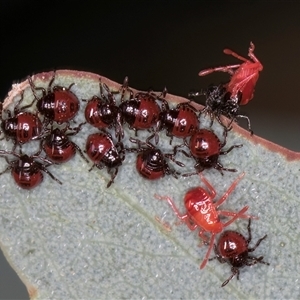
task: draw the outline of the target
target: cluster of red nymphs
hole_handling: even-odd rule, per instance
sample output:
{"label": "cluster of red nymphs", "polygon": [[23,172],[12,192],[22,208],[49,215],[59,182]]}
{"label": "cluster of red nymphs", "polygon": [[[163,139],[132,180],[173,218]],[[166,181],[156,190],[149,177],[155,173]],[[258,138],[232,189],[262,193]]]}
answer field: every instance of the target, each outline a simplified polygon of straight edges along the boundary
{"label": "cluster of red nymphs", "polygon": [[[201,268],[205,267],[213,247],[216,234],[223,232],[215,249],[217,259],[221,262],[229,262],[232,266],[232,275],[222,285],[226,285],[235,275],[239,275],[239,267],[264,262],[262,257],[252,257],[247,254],[254,250],[266,236],[260,239],[253,248],[247,247],[251,240],[250,220],[248,225],[249,239],[236,232],[222,230],[238,218],[251,218],[244,213],[248,210],[247,206],[237,212],[216,209],[227,199],[245,173],[238,177],[228,190],[217,202],[213,202],[216,193],[213,187],[201,174],[204,169],[215,168],[221,172],[226,171],[234,172],[237,170],[225,168],[219,161],[219,157],[242,145],[233,145],[228,150],[223,149],[226,143],[227,132],[231,129],[231,124],[240,117],[248,118],[248,130],[252,133],[249,118],[239,114],[239,105],[243,105],[252,99],[255,85],[262,66],[253,53],[255,46],[251,43],[248,54],[251,60],[244,59],[228,49],[224,52],[232,55],[245,62],[240,64],[210,69],[199,72],[201,76],[217,71],[227,72],[232,76],[228,83],[211,87],[201,93],[196,93],[192,95],[206,94],[206,106],[201,112],[195,109],[191,101],[179,104],[175,108],[171,108],[165,99],[167,91],[163,90],[161,94],[150,92],[134,92],[129,88],[127,76],[118,91],[111,91],[107,85],[99,81],[100,94],[85,101],[85,121],[72,128],[70,124],[80,109],[80,100],[71,90],[74,83],[68,87],[54,86],[55,72],[46,89],[35,85],[30,76],[28,80],[33,94],[33,103],[22,107],[23,93],[13,112],[0,108],[1,130],[4,138],[13,140],[14,144],[12,151],[0,150],[0,155],[6,159],[8,166],[0,175],[9,170],[18,186],[25,189],[32,189],[43,181],[43,171],[60,184],[63,184],[48,170],[49,166],[66,162],[72,158],[77,151],[85,161],[89,163],[82,151],[69,137],[78,133],[88,123],[99,130],[95,133],[91,134],[86,138],[85,152],[95,167],[101,169],[105,167],[111,177],[107,185],[108,188],[113,183],[124,160],[126,152],[137,152],[136,167],[139,174],[149,180],[156,180],[170,174],[175,177],[199,174],[208,191],[200,187],[192,189],[185,195],[184,201],[187,212],[182,216],[169,197],[156,196],[156,198],[168,201],[178,218],[184,221],[191,230],[201,227],[199,235],[209,247]],[[199,116],[208,112],[212,121],[216,119],[224,128],[223,141],[210,129],[200,128]],[[165,130],[170,139],[170,146],[174,137],[183,139],[183,143],[173,146],[173,153],[164,153],[159,147],[159,133]],[[195,161],[193,172],[181,173],[168,164],[169,159],[182,168],[186,165],[176,159],[177,152]],[[22,154],[22,145],[33,140],[40,140],[39,150],[33,155]],[[126,122],[135,133],[135,137],[130,137],[129,141],[137,147],[124,146],[125,134],[124,127]],[[136,137],[139,130],[149,130],[149,136],[143,141]],[[232,217],[227,223],[220,222],[219,215]],[[228,117],[229,121],[226,125],[221,119],[221,115]],[[26,111],[35,105],[36,112]],[[204,233],[211,233],[211,238],[207,237]],[[13,155],[16,159],[8,160]],[[18,146],[20,152],[15,152]],[[119,101],[115,101],[117,94]],[[3,112],[7,115],[4,119]]]}

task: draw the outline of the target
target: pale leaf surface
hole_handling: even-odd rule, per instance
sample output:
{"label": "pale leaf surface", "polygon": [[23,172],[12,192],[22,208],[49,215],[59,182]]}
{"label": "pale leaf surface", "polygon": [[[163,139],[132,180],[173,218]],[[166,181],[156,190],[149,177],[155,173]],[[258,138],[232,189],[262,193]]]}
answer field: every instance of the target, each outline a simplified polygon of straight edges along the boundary
{"label": "pale leaf surface", "polygon": [[[245,171],[246,175],[222,207],[227,210],[237,211],[246,205],[250,206],[249,213],[260,218],[252,222],[253,244],[265,234],[269,234],[253,254],[262,257],[271,265],[258,265],[241,269],[240,280],[233,279],[224,289],[219,286],[231,275],[230,266],[213,260],[202,271],[199,266],[206,252],[206,246],[199,247],[198,231],[192,232],[184,225],[176,225],[177,219],[167,202],[158,200],[154,197],[155,193],[172,197],[180,211],[184,212],[182,199],[189,188],[202,184],[198,176],[176,179],[169,175],[160,181],[150,182],[140,177],[135,170],[135,154],[128,154],[113,185],[109,189],[105,188],[109,178],[105,169],[88,171],[91,165],[87,165],[77,153],[75,159],[64,165],[48,167],[50,171],[63,182],[62,187],[45,174],[43,184],[31,191],[21,190],[15,185],[9,172],[1,175],[0,224],[0,244],[7,258],[26,285],[32,298],[43,299],[47,298],[66,299],[127,298],[236,299],[276,299],[299,298],[300,251],[299,202],[300,196],[299,155],[255,137],[235,126],[229,135],[225,149],[234,144],[243,144],[242,148],[234,150],[220,159],[225,167],[238,169],[237,173],[225,172],[223,177],[216,169],[202,172],[217,190],[217,200],[241,172]],[[75,83],[72,89],[82,100],[99,94],[98,75],[81,72],[59,71],[54,84],[65,86]],[[25,88],[24,103],[30,103],[33,98],[27,82],[15,86],[5,102],[18,100],[20,91]],[[87,125],[72,139],[83,149],[87,135],[98,131]],[[45,73],[35,77],[35,85],[46,87],[52,74]],[[247,220],[237,220],[230,228],[246,234]],[[177,167],[178,171],[193,171],[193,162],[181,154],[177,158],[188,166],[183,169]],[[169,139],[163,132],[160,136],[160,147],[170,153]],[[23,150],[32,154],[38,148],[39,142],[32,142]],[[11,149],[12,143],[2,139],[0,149]],[[102,77],[111,89],[116,90],[121,86]],[[80,113],[76,119],[77,123],[83,121],[84,101]],[[182,97],[168,96],[170,102],[183,101]],[[4,158],[0,158],[0,170],[4,170],[7,164]],[[133,132],[126,128],[126,136],[134,136]],[[214,129],[220,134],[220,128],[214,123]],[[135,147],[127,138],[126,145]],[[201,126],[208,126],[207,119]],[[139,134],[142,140],[146,134]],[[174,139],[176,145],[180,141]]]}

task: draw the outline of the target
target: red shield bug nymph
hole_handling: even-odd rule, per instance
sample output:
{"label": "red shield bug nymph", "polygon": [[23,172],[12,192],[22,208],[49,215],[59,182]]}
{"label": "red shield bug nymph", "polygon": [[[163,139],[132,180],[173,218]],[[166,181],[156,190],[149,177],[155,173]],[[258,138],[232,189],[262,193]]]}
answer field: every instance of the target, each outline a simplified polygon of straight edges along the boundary
{"label": "red shield bug nymph", "polygon": [[[239,102],[241,98],[241,93],[238,94],[238,98],[231,98],[231,94],[226,91],[226,87],[222,84],[212,86],[200,92],[193,93],[189,93],[189,98],[192,99],[196,96],[206,95],[206,99],[205,108],[200,111],[200,114],[209,114],[211,121],[211,127],[215,118],[223,128],[227,131],[231,130],[231,126],[232,122],[237,122],[237,120],[242,118],[246,120],[248,127],[248,131],[253,134],[249,117],[245,115],[239,113]],[[221,119],[221,115],[225,116],[229,119],[229,123],[225,124]]]}
{"label": "red shield bug nymph", "polygon": [[[209,247],[205,257],[200,266],[201,270],[204,268],[208,260],[214,244],[215,236],[223,231],[223,229],[239,218],[249,218],[252,217],[244,214],[248,209],[248,206],[246,206],[238,212],[234,212],[222,210],[217,210],[220,205],[225,202],[225,201],[235,188],[240,180],[244,177],[245,173],[242,173],[232,184],[224,194],[217,202],[213,202],[216,195],[216,191],[208,181],[204,177],[201,173],[199,176],[206,186],[208,191],[201,187],[193,188],[187,192],[184,198],[184,203],[186,210],[186,214],[181,214],[172,199],[167,196],[161,196],[155,195],[156,198],[160,200],[166,200],[173,210],[178,218],[186,223],[190,230],[194,230],[200,227],[199,236],[205,243],[209,242]],[[220,220],[220,215],[225,216],[231,216],[232,218],[224,224]],[[204,233],[211,233],[210,241]]]}
{"label": "red shield bug nymph", "polygon": [[26,108],[30,107],[32,104],[24,106],[19,109],[19,106],[23,100],[23,94],[22,92],[21,97],[14,109],[13,115],[8,109],[3,111],[7,113],[8,117],[7,119],[3,119],[2,112],[3,112],[2,103],[0,103],[0,120],[2,121],[1,126],[1,130],[4,134],[7,139],[14,139],[14,146],[13,150],[16,148],[17,144],[23,144],[29,141],[37,139],[41,137],[43,131],[43,127],[42,123],[37,115],[30,112],[22,111]]}
{"label": "red shield bug nymph", "polygon": [[[185,144],[190,148],[191,156],[196,160],[195,168],[197,172],[190,175],[196,174],[203,171],[204,169],[213,168],[217,169],[223,176],[223,170],[232,172],[236,172],[236,169],[232,169],[224,168],[222,164],[219,161],[219,155],[225,155],[231,151],[235,148],[239,148],[243,145],[234,145],[226,150],[222,150],[226,144],[227,132],[228,131],[224,130],[224,139],[222,143],[217,136],[213,131],[206,129],[200,129],[190,137],[190,142]],[[189,174],[185,174],[184,176],[189,176]]]}
{"label": "red shield bug nymph", "polygon": [[204,76],[216,71],[227,72],[232,76],[230,80],[226,85],[226,90],[230,93],[230,97],[235,99],[239,99],[239,105],[245,105],[252,99],[256,83],[259,77],[259,72],[263,70],[263,66],[254,54],[255,46],[251,41],[250,44],[248,55],[251,60],[245,58],[241,56],[229,49],[224,49],[225,54],[231,55],[244,62],[244,63],[233,65],[229,65],[221,67],[212,68],[200,71],[198,76]]}
{"label": "red shield bug nymph", "polygon": [[[86,159],[78,145],[71,141],[70,142],[69,136],[76,135],[85,123],[81,123],[78,127],[74,128],[70,128],[69,125],[62,129],[58,128],[51,128],[50,133],[45,136],[41,142],[41,150],[43,149],[47,156],[50,160],[56,163],[64,163],[72,159],[75,155],[77,150],[81,157],[88,163],[88,160]],[[66,131],[71,130],[68,132]]]}
{"label": "red shield bug nymph", "polygon": [[[253,97],[255,86],[259,77],[259,73],[264,68],[254,54],[254,45],[251,41],[248,54],[251,60],[245,58],[240,56],[231,50],[225,48],[224,53],[231,55],[245,62],[240,64],[226,66],[207,69],[199,72],[199,76],[204,76],[216,71],[228,72],[232,77],[228,83],[209,87],[208,89],[200,92],[192,93],[188,93],[191,99],[195,96],[206,95],[206,103],[205,107],[200,113],[209,113],[212,121],[214,116],[220,124],[227,130],[231,130],[231,124],[234,120],[236,122],[238,117],[246,120],[248,125],[248,130],[252,136],[253,132],[251,126],[249,117],[239,113],[239,107],[248,103]],[[229,125],[225,125],[220,119],[220,115],[224,115],[230,119]]]}
{"label": "red shield bug nymph", "polygon": [[130,142],[138,144],[138,148],[126,148],[127,151],[132,152],[137,152],[136,168],[139,174],[146,179],[151,180],[156,180],[161,178],[167,175],[172,175],[176,178],[180,173],[170,168],[166,160],[166,158],[170,159],[183,168],[184,164],[174,159],[177,149],[175,146],[174,149],[173,154],[165,154],[158,148],[153,145],[150,141],[156,134],[153,134],[147,138],[145,142],[134,138],[130,138]]}
{"label": "red shield bug nymph", "polygon": [[[125,158],[124,151],[124,147],[122,142],[117,142],[119,143],[114,144],[112,138],[110,134],[103,131],[92,134],[88,136],[86,143],[86,152],[89,157],[92,161],[94,163],[92,167],[89,171],[91,171],[95,166],[100,169],[106,167],[108,172],[111,176],[111,180],[107,183],[107,189],[113,183],[116,176],[117,176],[118,170]],[[114,170],[114,172],[111,171]]]}
{"label": "red shield bug nymph", "polygon": [[[78,111],[80,106],[79,101],[76,95],[72,92],[70,90],[74,83],[73,83],[67,88],[61,86],[57,86],[51,87],[55,79],[55,71],[53,76],[48,85],[47,90],[42,87],[36,87],[33,82],[31,77],[27,77],[33,94],[35,99],[34,102],[37,101],[36,106],[38,110],[45,118],[48,124],[54,121],[60,124],[69,121],[74,118]],[[39,98],[36,93],[37,89],[42,91],[42,96],[43,97]]]}
{"label": "red shield bug nymph", "polygon": [[199,126],[198,113],[195,108],[191,106],[189,102],[185,103],[181,103],[177,105],[175,109],[170,109],[167,101],[162,99],[162,111],[159,116],[159,120],[157,124],[157,130],[159,131],[166,127],[167,132],[166,135],[171,137],[170,144],[172,143],[173,136],[180,138],[185,138],[191,135],[197,131]]}
{"label": "red shield bug nymph", "polygon": [[[106,84],[102,84],[99,78],[100,96],[93,96],[88,102],[85,109],[85,118],[88,123],[97,128],[102,129],[114,127],[116,137],[120,139],[124,137],[124,133],[123,128],[121,122],[121,113],[120,109],[117,105],[113,95],[110,91]],[[106,94],[104,94],[103,89],[105,90]]]}
{"label": "red shield bug nymph", "polygon": [[267,236],[267,235],[259,239],[253,247],[249,247],[252,238],[251,231],[251,219],[249,219],[248,228],[248,238],[246,238],[238,232],[229,230],[223,232],[214,248],[216,256],[208,260],[218,259],[219,262],[223,263],[227,263],[232,266],[231,270],[232,274],[228,279],[223,282],[222,287],[228,284],[228,283],[235,275],[239,280],[239,268],[246,266],[252,266],[258,263],[269,265],[270,264],[262,260],[264,256],[256,257],[249,255],[249,252],[253,252]]}
{"label": "red shield bug nymph", "polygon": [[[128,123],[130,129],[133,129],[137,136],[137,131],[140,130],[150,129],[154,127],[158,120],[161,109],[155,100],[160,100],[160,97],[150,92],[147,93],[143,92],[139,92],[135,94],[133,92],[128,86],[128,77],[126,77],[122,86],[121,89],[122,90],[121,103],[119,106],[121,110],[122,120]],[[129,100],[124,100],[124,95],[126,91],[129,92],[130,96]],[[162,91],[162,96],[165,96],[166,90]]]}
{"label": "red shield bug nymph", "polygon": [[[18,186],[24,189],[32,189],[39,185],[43,180],[43,175],[42,171],[46,173],[54,180],[60,184],[63,184],[47,170],[48,166],[52,165],[52,162],[42,157],[35,155],[29,156],[25,154],[18,154],[12,151],[8,151],[0,150],[0,156],[4,156],[9,166],[3,171],[0,174],[1,175],[7,171],[11,170],[11,173],[15,181]],[[14,155],[18,159],[10,161],[7,159],[7,155]],[[42,163],[37,160],[44,161]]]}

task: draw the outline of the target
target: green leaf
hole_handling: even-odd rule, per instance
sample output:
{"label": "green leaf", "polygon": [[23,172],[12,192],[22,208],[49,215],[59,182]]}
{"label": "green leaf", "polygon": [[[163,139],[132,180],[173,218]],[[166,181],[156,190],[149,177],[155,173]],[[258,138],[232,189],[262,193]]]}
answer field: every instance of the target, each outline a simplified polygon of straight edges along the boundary
{"label": "green leaf", "polygon": [[[273,299],[299,298],[300,250],[299,201],[300,197],[299,154],[280,147],[255,136],[251,137],[247,132],[235,125],[233,130],[229,133],[225,150],[234,144],[243,144],[242,148],[236,149],[219,159],[225,167],[238,169],[237,173],[225,172],[223,177],[216,169],[202,172],[215,188],[218,200],[242,171],[245,175],[221,209],[237,211],[249,204],[249,214],[260,217],[252,222],[252,247],[260,237],[269,234],[252,255],[263,256],[270,266],[261,264],[241,269],[239,282],[235,277],[224,289],[219,286],[231,275],[230,266],[214,260],[209,262],[204,270],[200,270],[199,266],[205,255],[207,247],[199,245],[198,230],[191,232],[185,224],[178,225],[178,220],[167,202],[156,199],[153,194],[169,195],[184,214],[183,198],[188,189],[203,184],[198,176],[176,179],[169,175],[158,181],[147,181],[138,175],[135,169],[135,153],[128,154],[112,186],[107,190],[106,185],[109,179],[107,172],[96,168],[89,172],[90,166],[78,155],[69,163],[48,168],[64,185],[60,185],[45,174],[43,183],[32,191],[22,190],[16,186],[9,172],[1,175],[0,224],[0,242],[2,250],[27,287],[31,298],[42,299],[48,298],[67,299],[128,298],[237,299],[250,298]],[[99,80],[96,74],[71,71],[58,71],[54,85],[68,86],[74,82],[72,89],[80,99],[87,99],[99,94]],[[25,89],[24,104],[32,101],[33,97],[27,81],[14,86],[5,102],[5,106],[20,99],[19,93]],[[84,149],[87,135],[98,130],[86,125],[72,140]],[[35,85],[47,87],[53,73],[44,73],[34,76]],[[247,220],[239,219],[229,227],[247,236]],[[186,164],[185,168],[173,167],[184,173],[193,171],[193,161],[179,153],[178,159]],[[164,131],[160,136],[159,147],[168,153],[172,149]],[[40,146],[38,141],[23,146],[24,152],[33,153]],[[103,77],[103,82],[116,91],[121,86]],[[1,140],[0,149],[12,149],[12,141]],[[126,127],[126,146],[135,147],[127,138],[135,134]],[[173,103],[187,100],[168,94],[167,99]],[[77,123],[84,120],[83,110],[86,105],[82,102],[80,114],[76,118]],[[222,132],[216,121],[212,127],[221,138]],[[0,158],[0,171],[7,167],[6,159]],[[209,120],[204,118],[200,126],[209,127]],[[138,132],[139,139],[144,139],[149,133]],[[174,138],[173,145],[179,144],[180,140]]]}

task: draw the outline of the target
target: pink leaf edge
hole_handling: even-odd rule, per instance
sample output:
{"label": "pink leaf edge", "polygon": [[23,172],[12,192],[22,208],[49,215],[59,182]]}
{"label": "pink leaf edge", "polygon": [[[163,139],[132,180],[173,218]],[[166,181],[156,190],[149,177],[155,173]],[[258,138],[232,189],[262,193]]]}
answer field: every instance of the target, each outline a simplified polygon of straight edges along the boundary
{"label": "pink leaf edge", "polygon": [[[254,144],[258,144],[273,152],[278,153],[285,157],[287,161],[295,161],[300,160],[300,153],[288,149],[265,139],[256,135],[250,136],[249,132],[241,127],[234,123],[233,126],[233,130],[237,133],[246,138]],[[61,76],[68,76],[76,78],[82,78],[89,79],[93,81],[98,81],[101,77],[101,81],[106,84],[112,89],[119,90],[120,84],[98,74],[84,71],[72,70],[65,69],[67,70],[57,70],[55,73]],[[4,99],[3,106],[4,109],[9,106],[10,103],[12,103],[13,99],[26,89],[30,87],[27,79],[23,81],[12,85],[12,89],[8,92],[8,96]],[[38,73],[32,76],[32,80],[39,79],[48,82],[51,78],[53,74],[54,71]],[[185,98],[167,93],[166,100],[171,102],[176,103],[188,102],[189,100]],[[202,105],[195,103],[191,104],[197,109],[201,109],[204,107]],[[133,91],[137,91],[136,89],[132,88]]]}

